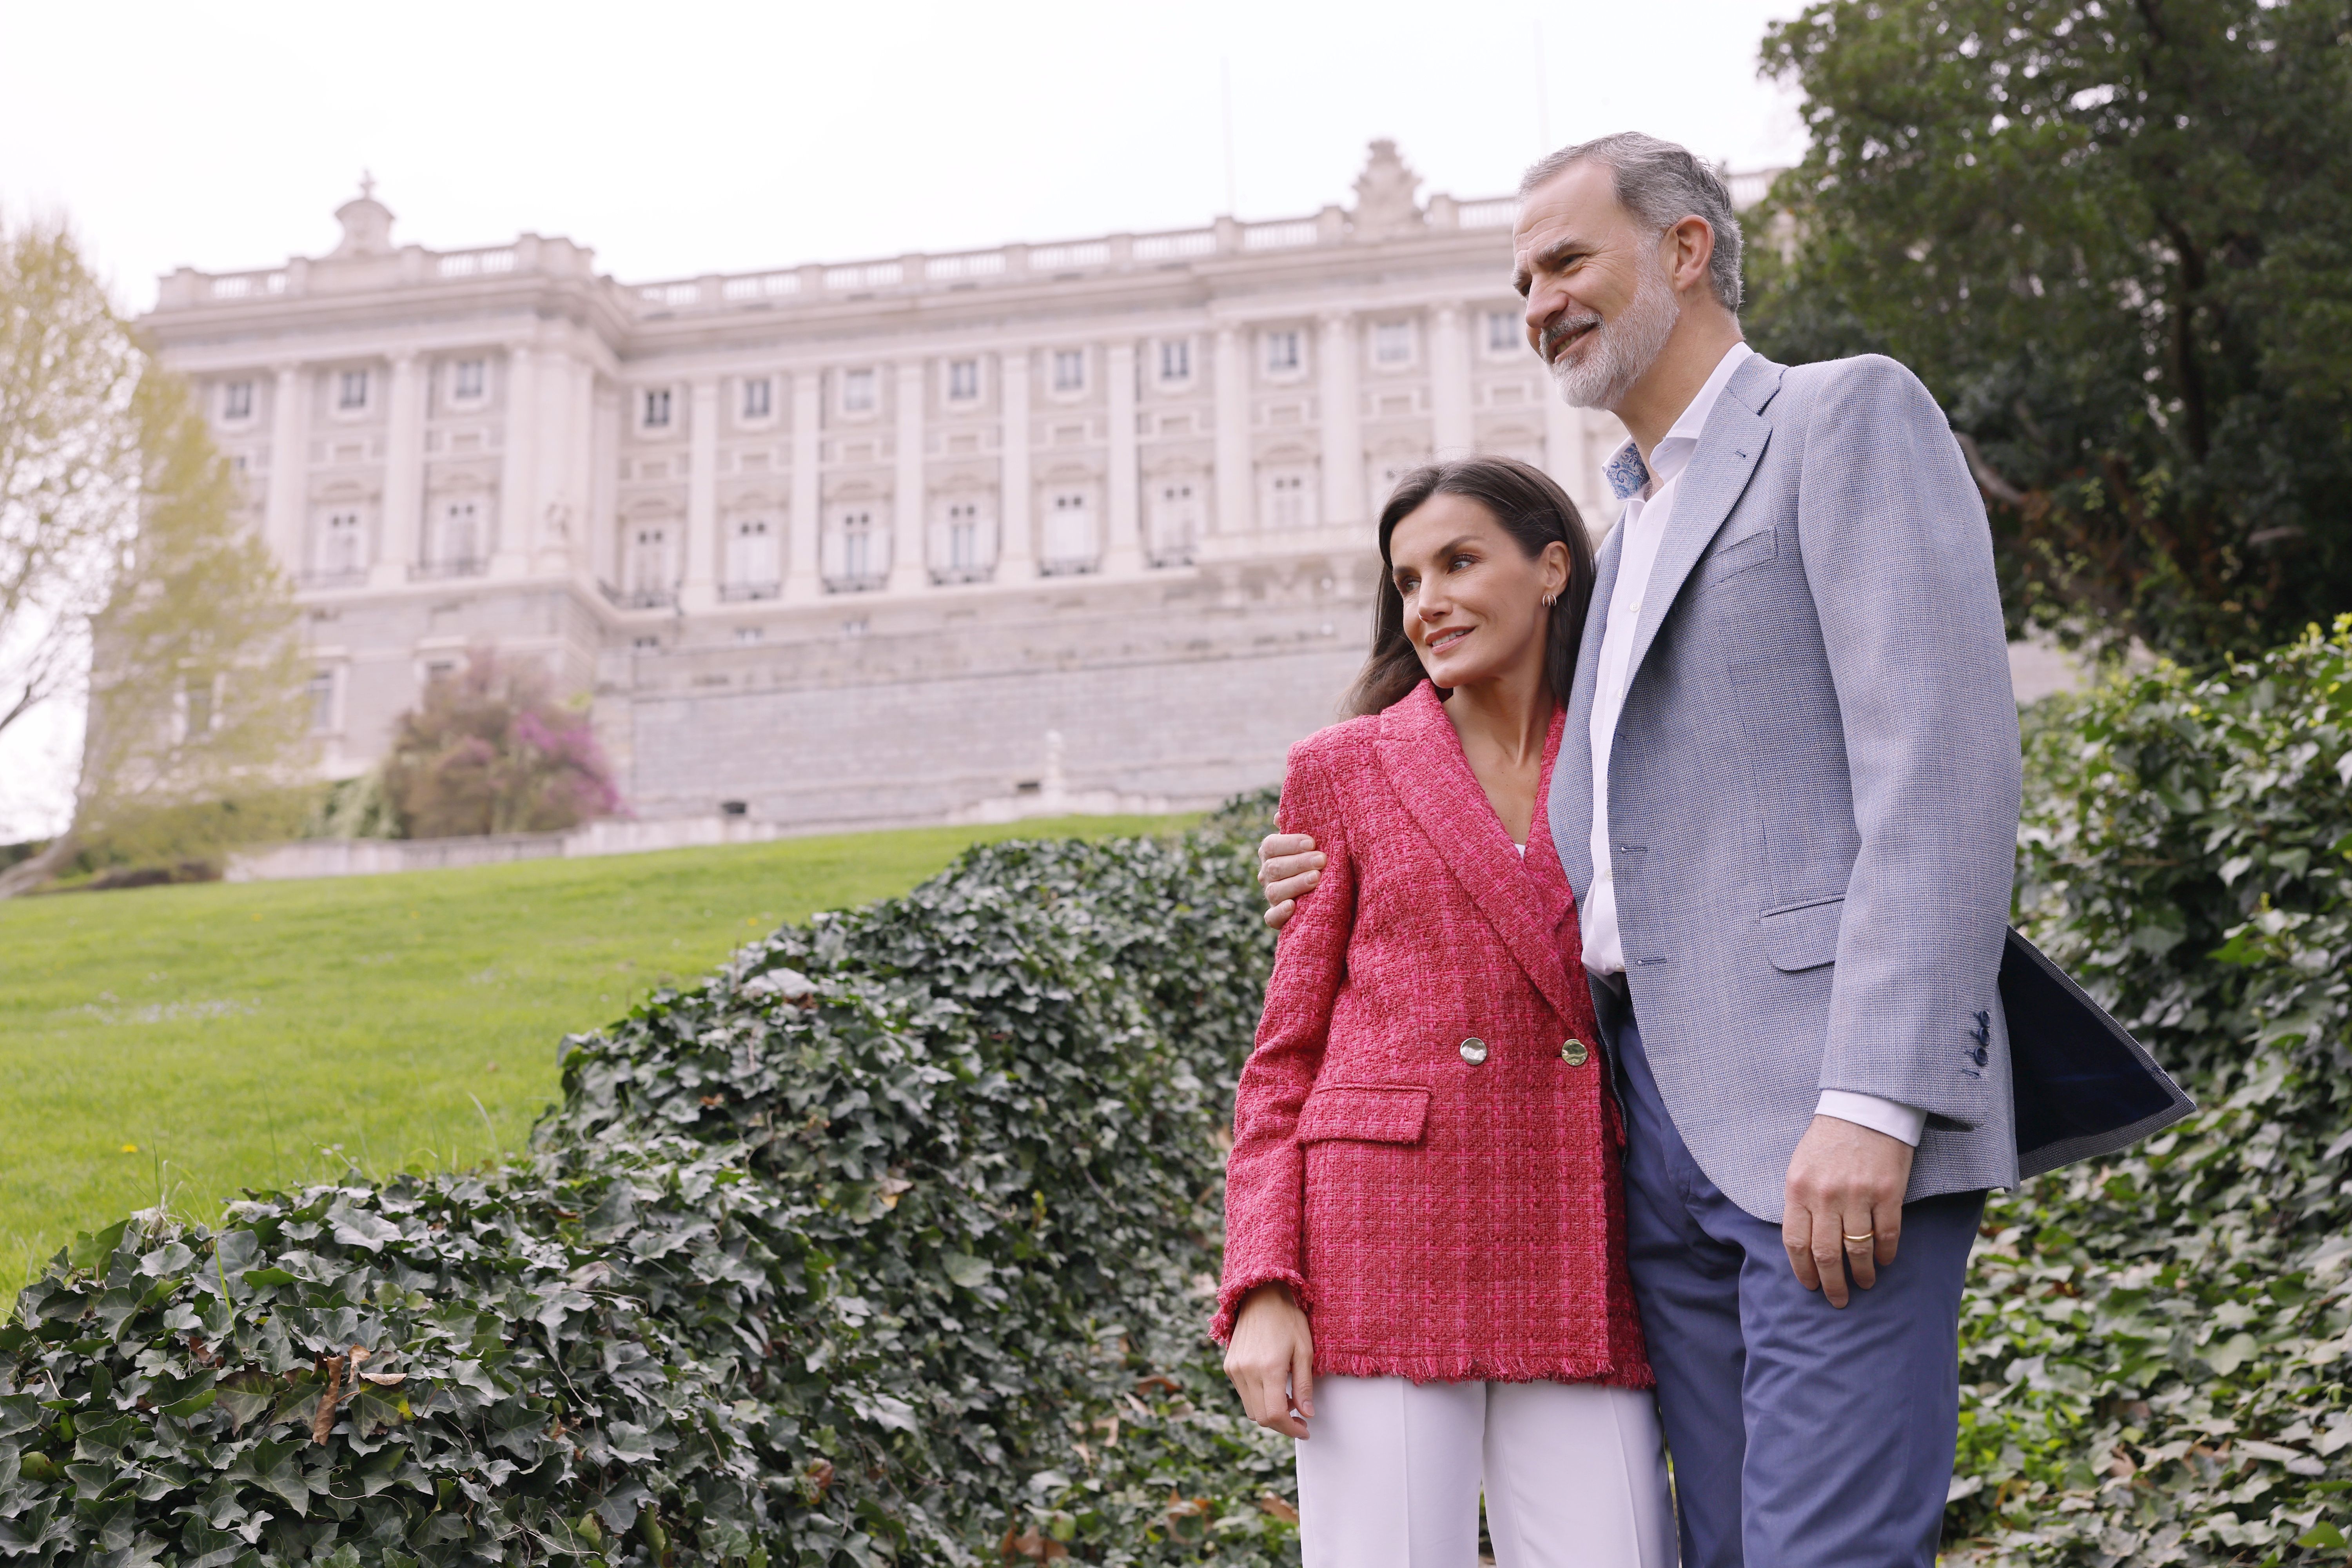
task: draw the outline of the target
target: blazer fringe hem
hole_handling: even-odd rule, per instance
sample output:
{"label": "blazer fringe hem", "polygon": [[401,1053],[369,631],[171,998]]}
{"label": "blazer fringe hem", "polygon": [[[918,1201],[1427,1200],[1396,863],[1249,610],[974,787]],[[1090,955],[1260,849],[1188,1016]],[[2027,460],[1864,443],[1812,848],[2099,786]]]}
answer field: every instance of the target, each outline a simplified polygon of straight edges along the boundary
{"label": "blazer fringe hem", "polygon": [[1376,1352],[1328,1353],[1318,1346],[1313,1358],[1315,1374],[1357,1377],[1403,1377],[1417,1384],[1476,1382],[1593,1384],[1640,1390],[1653,1389],[1655,1380],[1647,1365],[1621,1369],[1606,1359],[1547,1356],[1494,1358],[1464,1354],[1403,1355]]}
{"label": "blazer fringe hem", "polygon": [[1283,1283],[1288,1287],[1296,1302],[1304,1310],[1312,1310],[1315,1296],[1303,1275],[1294,1269],[1269,1270],[1243,1277],[1221,1287],[1218,1308],[1209,1330],[1210,1337],[1220,1345],[1229,1344],[1241,1302],[1251,1291],[1267,1283]]}

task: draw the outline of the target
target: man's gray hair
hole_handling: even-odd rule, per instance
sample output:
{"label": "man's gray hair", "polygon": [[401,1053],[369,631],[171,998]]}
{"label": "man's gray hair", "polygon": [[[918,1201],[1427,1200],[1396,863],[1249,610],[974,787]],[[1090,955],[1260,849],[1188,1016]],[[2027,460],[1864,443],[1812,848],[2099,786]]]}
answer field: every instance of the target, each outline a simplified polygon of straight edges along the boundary
{"label": "man's gray hair", "polygon": [[1693,215],[1706,220],[1715,235],[1710,272],[1716,296],[1727,310],[1737,312],[1742,298],[1741,269],[1742,232],[1727,184],[1709,165],[1685,148],[1644,133],[1629,132],[1605,136],[1558,151],[1532,164],[1522,179],[1518,192],[1521,200],[1574,164],[1590,162],[1611,169],[1618,202],[1657,234]]}

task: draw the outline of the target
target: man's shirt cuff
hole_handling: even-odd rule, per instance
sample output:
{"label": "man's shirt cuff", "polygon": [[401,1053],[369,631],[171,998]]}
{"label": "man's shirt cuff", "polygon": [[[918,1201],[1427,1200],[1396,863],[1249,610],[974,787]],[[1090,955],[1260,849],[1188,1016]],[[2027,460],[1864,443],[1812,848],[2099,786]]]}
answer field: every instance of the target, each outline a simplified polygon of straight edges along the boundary
{"label": "man's shirt cuff", "polygon": [[1927,1113],[1922,1110],[1874,1096],[1827,1089],[1820,1096],[1815,1113],[1843,1120],[1885,1134],[1916,1148],[1922,1135]]}

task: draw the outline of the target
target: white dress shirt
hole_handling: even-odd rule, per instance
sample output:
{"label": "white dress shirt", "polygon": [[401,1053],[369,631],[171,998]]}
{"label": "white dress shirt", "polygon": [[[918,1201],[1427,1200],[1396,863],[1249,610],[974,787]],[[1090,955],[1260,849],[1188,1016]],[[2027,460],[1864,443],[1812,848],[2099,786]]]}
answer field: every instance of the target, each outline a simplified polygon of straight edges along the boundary
{"label": "white dress shirt", "polygon": [[[1647,458],[1647,482],[1628,495],[1618,527],[1623,535],[1616,579],[1608,603],[1590,724],[1594,778],[1591,835],[1592,883],[1578,914],[1585,965],[1597,975],[1621,974],[1627,966],[1617,916],[1609,837],[1609,765],[1613,740],[1631,678],[1630,659],[1654,563],[1671,522],[1679,477],[1688,467],[1717,400],[1731,377],[1753,352],[1742,342],[1729,347],[1702,387]],[[1925,1111],[1875,1097],[1840,1090],[1823,1090],[1816,1111],[1881,1131],[1916,1147],[1924,1127]],[[1627,452],[1612,464],[1612,472],[1643,471],[1637,454]]]}

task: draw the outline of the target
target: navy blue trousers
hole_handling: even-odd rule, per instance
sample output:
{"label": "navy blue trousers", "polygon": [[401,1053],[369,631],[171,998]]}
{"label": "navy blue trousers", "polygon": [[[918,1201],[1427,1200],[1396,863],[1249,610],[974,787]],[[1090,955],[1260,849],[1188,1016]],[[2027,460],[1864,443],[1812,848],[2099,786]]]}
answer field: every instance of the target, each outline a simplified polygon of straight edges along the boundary
{"label": "navy blue trousers", "polygon": [[1739,1210],[1698,1168],[1662,1102],[1631,1009],[1596,986],[1627,1129],[1624,1171],[1630,1270],[1657,1382],[1662,1423],[1671,1456],[1685,1568],[1933,1568],[1957,1439],[1958,1313],[1966,1266],[1984,1204],[1981,1192],[1939,1196],[1906,1205],[1898,1255],[1870,1290],[1852,1289],[1843,1310],[1796,1281],[1778,1226]]}

